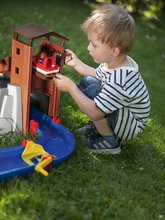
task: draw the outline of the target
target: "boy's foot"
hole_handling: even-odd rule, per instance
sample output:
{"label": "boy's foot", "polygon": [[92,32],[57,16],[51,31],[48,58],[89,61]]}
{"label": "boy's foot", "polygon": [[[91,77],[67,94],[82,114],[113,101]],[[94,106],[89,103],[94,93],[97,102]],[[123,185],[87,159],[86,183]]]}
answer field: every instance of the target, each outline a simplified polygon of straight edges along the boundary
{"label": "boy's foot", "polygon": [[83,140],[82,141],[81,143],[85,146],[89,148],[92,152],[100,154],[120,154],[121,152],[121,148],[120,143],[117,138],[116,141],[116,145],[115,143],[113,147],[108,141],[106,141],[104,137],[100,135],[99,137],[98,135],[94,137],[90,137]]}
{"label": "boy's foot", "polygon": [[88,136],[92,136],[98,134],[98,132],[95,126],[92,121],[89,121],[87,124],[80,128],[76,129],[77,132],[82,135]]}

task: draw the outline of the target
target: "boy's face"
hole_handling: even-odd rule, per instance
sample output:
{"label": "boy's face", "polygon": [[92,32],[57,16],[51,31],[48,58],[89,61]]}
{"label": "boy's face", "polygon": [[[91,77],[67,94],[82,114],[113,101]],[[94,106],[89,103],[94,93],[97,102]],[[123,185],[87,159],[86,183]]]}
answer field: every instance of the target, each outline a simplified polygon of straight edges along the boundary
{"label": "boy's face", "polygon": [[99,64],[100,63],[108,63],[112,61],[114,56],[113,51],[113,49],[108,45],[107,44],[103,44],[100,40],[98,40],[97,34],[93,32],[89,32],[91,33],[88,33],[88,36],[89,44],[87,48],[89,52],[90,56],[91,55],[95,62]]}

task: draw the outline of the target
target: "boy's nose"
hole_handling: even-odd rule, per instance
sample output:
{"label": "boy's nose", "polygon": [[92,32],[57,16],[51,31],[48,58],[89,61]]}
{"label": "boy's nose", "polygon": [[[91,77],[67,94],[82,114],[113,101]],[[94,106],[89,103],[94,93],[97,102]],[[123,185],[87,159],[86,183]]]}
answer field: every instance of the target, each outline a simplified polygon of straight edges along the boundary
{"label": "boy's nose", "polygon": [[87,49],[90,53],[90,44],[88,44]]}

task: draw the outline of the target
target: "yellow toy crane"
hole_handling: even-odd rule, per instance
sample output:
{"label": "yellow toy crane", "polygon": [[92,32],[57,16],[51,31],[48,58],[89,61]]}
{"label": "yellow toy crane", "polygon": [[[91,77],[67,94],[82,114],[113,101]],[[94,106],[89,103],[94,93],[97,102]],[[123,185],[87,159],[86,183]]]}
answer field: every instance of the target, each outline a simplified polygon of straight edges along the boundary
{"label": "yellow toy crane", "polygon": [[45,151],[42,145],[34,143],[32,140],[28,140],[30,141],[27,141],[25,148],[21,156],[24,161],[25,162],[30,165],[34,165],[35,164],[31,161],[34,159],[35,159],[39,162],[35,167],[35,171],[40,173],[45,176],[48,176],[48,174],[47,170],[49,170],[50,166],[55,158],[55,156],[50,154]]}

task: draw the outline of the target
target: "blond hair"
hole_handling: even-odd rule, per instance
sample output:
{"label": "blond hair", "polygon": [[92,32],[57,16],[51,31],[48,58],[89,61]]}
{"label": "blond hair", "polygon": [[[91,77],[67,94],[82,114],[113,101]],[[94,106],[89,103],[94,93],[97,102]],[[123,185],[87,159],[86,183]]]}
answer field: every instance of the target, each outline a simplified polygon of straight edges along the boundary
{"label": "blond hair", "polygon": [[89,32],[93,32],[97,33],[99,41],[100,39],[102,43],[108,44],[111,48],[114,47],[119,47],[121,53],[125,53],[129,52],[132,46],[134,38],[135,30],[135,25],[134,20],[130,14],[128,14],[128,12],[122,8],[114,4],[109,3],[105,3],[98,9],[94,10],[84,23],[81,26],[82,30],[86,32],[88,34]]}

